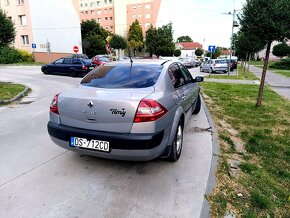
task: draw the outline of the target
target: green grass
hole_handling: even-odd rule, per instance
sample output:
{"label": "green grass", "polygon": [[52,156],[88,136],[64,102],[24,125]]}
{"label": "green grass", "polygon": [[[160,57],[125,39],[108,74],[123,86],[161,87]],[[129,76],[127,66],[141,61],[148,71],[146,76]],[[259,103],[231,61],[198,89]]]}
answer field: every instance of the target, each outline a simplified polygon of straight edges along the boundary
{"label": "green grass", "polygon": [[8,100],[14,97],[25,89],[25,86],[20,84],[16,84],[5,82],[0,82],[0,101],[3,100]]}
{"label": "green grass", "polygon": [[[202,92],[205,96],[205,100],[213,116],[218,128],[221,151],[220,159],[217,174],[218,182],[217,187],[214,193],[208,197],[212,205],[212,212],[213,216],[219,217],[223,216],[229,204],[240,215],[247,217],[289,217],[290,204],[290,102],[281,97],[267,87],[265,87],[263,98],[263,103],[261,109],[255,106],[259,86],[255,85],[247,85],[239,84],[235,85],[220,83],[202,83]],[[230,168],[226,166],[228,159],[236,159],[240,161],[240,174],[236,177],[230,176]],[[237,137],[243,141],[246,151],[242,153],[238,153],[233,147],[233,142]],[[238,136],[233,136],[227,129],[218,124],[220,120],[224,120],[233,128],[239,132]],[[242,197],[237,196],[241,193]]]}
{"label": "green grass", "polygon": [[7,64],[1,64],[4,66],[8,65],[11,66],[40,66],[46,63],[42,62],[19,62],[21,63]]}
{"label": "green grass", "polygon": [[[252,65],[260,67],[262,66],[263,68],[264,62],[265,61],[251,61],[247,62],[251,65]],[[269,60],[268,65],[274,62],[276,61],[273,61]]]}
{"label": "green grass", "polygon": [[242,70],[241,66],[238,66],[238,75],[233,75],[233,72],[231,72],[231,75],[215,75],[211,74],[209,78],[221,79],[225,79],[242,80],[259,80],[259,78],[254,75],[254,74],[247,70]]}
{"label": "green grass", "polygon": [[274,70],[275,73],[283,75],[287,77],[290,77],[290,70]]}

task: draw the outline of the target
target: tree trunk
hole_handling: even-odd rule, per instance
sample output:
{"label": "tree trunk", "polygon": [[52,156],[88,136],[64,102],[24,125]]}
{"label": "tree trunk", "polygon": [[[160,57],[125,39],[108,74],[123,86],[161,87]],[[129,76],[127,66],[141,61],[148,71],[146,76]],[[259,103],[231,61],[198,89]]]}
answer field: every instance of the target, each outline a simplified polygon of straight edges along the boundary
{"label": "tree trunk", "polygon": [[256,105],[257,107],[261,107],[262,103],[262,98],[264,86],[266,74],[267,68],[268,67],[269,55],[271,47],[272,41],[268,41],[267,44],[266,53],[264,61],[263,72],[262,70],[262,75],[260,83],[259,91]]}
{"label": "tree trunk", "polygon": [[246,68],[248,61],[248,53],[247,51],[246,56],[245,62],[243,70],[243,71],[245,75]]}

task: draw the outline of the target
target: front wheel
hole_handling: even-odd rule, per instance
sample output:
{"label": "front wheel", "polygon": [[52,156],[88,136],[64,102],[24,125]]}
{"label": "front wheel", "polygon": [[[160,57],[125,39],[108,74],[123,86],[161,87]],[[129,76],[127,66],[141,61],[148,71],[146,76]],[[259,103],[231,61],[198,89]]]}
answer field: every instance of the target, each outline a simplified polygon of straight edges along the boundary
{"label": "front wheel", "polygon": [[180,120],[177,128],[173,142],[171,146],[171,150],[169,155],[168,160],[172,162],[176,162],[179,158],[181,154],[183,142],[183,128],[182,121]]}

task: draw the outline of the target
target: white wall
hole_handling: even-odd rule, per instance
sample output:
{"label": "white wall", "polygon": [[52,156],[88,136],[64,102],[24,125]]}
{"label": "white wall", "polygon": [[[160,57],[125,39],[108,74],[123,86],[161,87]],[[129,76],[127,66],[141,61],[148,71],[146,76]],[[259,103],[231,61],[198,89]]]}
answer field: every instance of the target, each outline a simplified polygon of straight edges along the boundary
{"label": "white wall", "polygon": [[30,8],[32,24],[33,40],[34,41],[30,43],[36,43],[37,48],[34,50],[37,52],[45,52],[48,50],[44,47],[46,44],[47,40],[51,43],[51,52],[64,53],[73,53],[73,46],[77,45],[79,48],[79,53],[82,53],[80,22],[79,17],[75,9],[71,0],[29,0],[30,4]]}
{"label": "white wall", "polygon": [[185,57],[189,56],[192,57],[196,57],[195,52],[195,50],[181,50],[181,57]]}

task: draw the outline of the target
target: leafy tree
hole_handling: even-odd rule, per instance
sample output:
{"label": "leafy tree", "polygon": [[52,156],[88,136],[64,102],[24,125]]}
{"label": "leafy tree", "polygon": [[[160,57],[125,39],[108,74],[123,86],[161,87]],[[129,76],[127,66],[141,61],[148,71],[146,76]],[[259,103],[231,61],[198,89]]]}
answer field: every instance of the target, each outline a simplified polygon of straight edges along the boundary
{"label": "leafy tree", "polygon": [[89,57],[93,57],[94,55],[107,53],[105,48],[106,44],[106,37],[111,34],[108,31],[101,27],[99,23],[98,23],[94,20],[89,20],[81,23],[81,25],[82,45],[84,49],[84,53],[86,53]]}
{"label": "leafy tree", "polygon": [[193,41],[190,36],[181,36],[177,38],[177,42],[193,42]]}
{"label": "leafy tree", "polygon": [[179,57],[181,54],[181,50],[179,49],[175,49],[177,50],[174,50],[173,54],[175,57]]}
{"label": "leafy tree", "polygon": [[279,44],[278,44],[274,46],[272,51],[273,55],[274,55],[281,58],[285,56],[289,55],[290,51],[290,47],[284,42]]}
{"label": "leafy tree", "polygon": [[266,48],[266,52],[259,91],[256,106],[260,107],[262,104],[262,98],[265,80],[271,46],[273,41],[278,41],[283,42],[286,38],[290,38],[290,7],[289,0],[247,0],[247,2],[242,9],[243,13],[241,17],[240,16],[241,31],[245,33],[250,33],[261,41],[265,42]]}
{"label": "leafy tree", "polygon": [[127,46],[126,40],[121,36],[119,35],[113,35],[111,39],[110,44],[111,48],[118,49],[118,56],[120,53],[120,49],[125,49]]}
{"label": "leafy tree", "polygon": [[128,45],[132,48],[134,49],[134,57],[136,54],[136,50],[142,48],[144,43],[143,42],[143,38],[142,27],[140,25],[138,20],[135,20],[131,25],[129,29],[128,36]]}
{"label": "leafy tree", "polygon": [[0,47],[5,46],[3,45],[8,45],[12,42],[14,41],[16,34],[15,28],[13,23],[6,15],[2,9],[0,9]]}
{"label": "leafy tree", "polygon": [[146,50],[150,55],[151,58],[154,53],[155,53],[155,49],[157,45],[156,43],[157,41],[157,32],[156,28],[155,28],[151,25],[149,29],[146,31],[145,42]]}
{"label": "leafy tree", "polygon": [[197,50],[196,48],[195,55],[198,56],[202,56],[204,52],[203,49],[199,48]]}
{"label": "leafy tree", "polygon": [[161,56],[172,56],[175,49],[175,45],[173,41],[173,36],[172,23],[168,23],[170,24],[164,25],[161,27],[157,28],[157,32],[156,43],[155,52],[154,52],[158,57]]}

